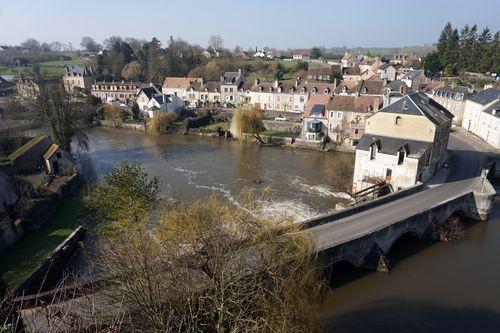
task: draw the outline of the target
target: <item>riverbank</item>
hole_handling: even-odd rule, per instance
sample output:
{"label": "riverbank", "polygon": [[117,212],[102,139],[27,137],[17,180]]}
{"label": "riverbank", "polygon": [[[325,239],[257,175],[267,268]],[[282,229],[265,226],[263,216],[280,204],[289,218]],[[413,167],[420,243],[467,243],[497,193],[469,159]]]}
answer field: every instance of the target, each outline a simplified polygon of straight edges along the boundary
{"label": "riverbank", "polygon": [[[325,143],[318,141],[309,141],[296,136],[289,136],[287,131],[269,129],[262,132],[260,136],[265,144],[269,145],[294,148],[331,152],[335,152],[354,153],[354,147],[346,147],[333,142]],[[181,135],[204,136],[223,139],[235,139],[228,135],[229,127],[227,123],[216,123],[197,128],[188,128],[186,132],[179,133],[175,127],[163,135]],[[145,126],[141,123],[115,123],[111,121],[100,121],[101,126],[127,130],[134,130],[146,134]],[[245,134],[243,141],[261,144],[251,134]]]}

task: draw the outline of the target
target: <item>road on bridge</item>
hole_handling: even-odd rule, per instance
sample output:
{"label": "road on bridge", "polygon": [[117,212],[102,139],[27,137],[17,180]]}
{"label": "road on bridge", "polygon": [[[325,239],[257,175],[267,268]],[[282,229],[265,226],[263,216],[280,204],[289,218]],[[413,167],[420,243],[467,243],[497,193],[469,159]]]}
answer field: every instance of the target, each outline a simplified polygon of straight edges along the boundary
{"label": "road on bridge", "polygon": [[486,147],[460,131],[451,135],[448,148],[456,157],[449,169],[443,171],[427,183],[420,191],[404,197],[338,220],[316,226],[309,229],[316,252],[320,252],[329,248],[361,237],[386,227],[407,217],[423,211],[431,206],[471,191],[477,183],[486,162],[487,152]]}

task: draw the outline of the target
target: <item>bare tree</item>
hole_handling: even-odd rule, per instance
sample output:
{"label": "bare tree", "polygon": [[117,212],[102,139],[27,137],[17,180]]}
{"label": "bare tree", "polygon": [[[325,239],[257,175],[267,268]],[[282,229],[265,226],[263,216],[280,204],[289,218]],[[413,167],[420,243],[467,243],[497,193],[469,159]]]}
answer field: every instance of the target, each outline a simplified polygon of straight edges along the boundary
{"label": "bare tree", "polygon": [[102,47],[101,45],[96,42],[90,37],[82,37],[81,42],[80,44],[83,49],[90,52],[98,52]]}
{"label": "bare tree", "polygon": [[223,40],[221,36],[219,35],[214,35],[210,36],[208,44],[211,48],[217,51],[221,50],[223,47]]}
{"label": "bare tree", "polygon": [[259,134],[264,130],[263,119],[263,115],[262,111],[257,109],[254,107],[245,106],[241,106],[236,109],[233,115],[232,122],[232,128],[236,137],[242,140],[245,133],[246,133],[254,136],[257,141],[262,144],[264,143],[262,139]]}
{"label": "bare tree", "polygon": [[31,38],[28,38],[20,44],[21,47],[31,51],[39,51],[40,49],[40,42],[35,39]]}
{"label": "bare tree", "polygon": [[38,66],[34,66],[34,76],[32,82],[32,86],[31,93],[26,96],[25,100],[31,108],[37,112],[42,120],[50,130],[53,140],[63,149],[69,152],[71,151],[71,144],[73,139],[81,149],[88,149],[87,137],[82,128],[80,123],[81,119],[82,109],[79,105],[72,101],[71,97],[65,88],[61,80],[48,77]]}

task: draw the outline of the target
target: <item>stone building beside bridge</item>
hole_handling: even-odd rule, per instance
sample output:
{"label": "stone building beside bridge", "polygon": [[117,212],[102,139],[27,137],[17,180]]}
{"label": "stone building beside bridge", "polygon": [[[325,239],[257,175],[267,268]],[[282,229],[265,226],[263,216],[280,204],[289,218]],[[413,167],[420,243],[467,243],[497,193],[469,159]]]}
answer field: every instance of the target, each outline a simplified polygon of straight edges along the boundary
{"label": "stone building beside bridge", "polygon": [[365,134],[356,147],[356,156],[353,183],[353,192],[357,192],[378,183],[385,182],[391,184],[394,190],[410,187],[418,182],[425,182],[433,176],[444,166],[447,156],[447,147],[453,116],[448,110],[424,94],[420,93],[411,93],[394,103],[382,109],[366,120]]}

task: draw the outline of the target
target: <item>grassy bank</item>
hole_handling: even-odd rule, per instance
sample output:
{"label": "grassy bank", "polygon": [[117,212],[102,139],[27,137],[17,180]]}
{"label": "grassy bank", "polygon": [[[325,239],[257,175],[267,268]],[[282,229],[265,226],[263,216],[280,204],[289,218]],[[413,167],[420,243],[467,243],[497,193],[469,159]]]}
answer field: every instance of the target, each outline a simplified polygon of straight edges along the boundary
{"label": "grassy bank", "polygon": [[77,218],[84,206],[82,199],[78,197],[74,197],[64,199],[59,206],[57,211],[51,219],[37,231],[33,233],[27,234],[22,237],[10,247],[0,254],[0,274],[1,284],[8,288],[14,287],[27,278],[30,274],[63,240],[69,236],[74,229],[74,224]]}

